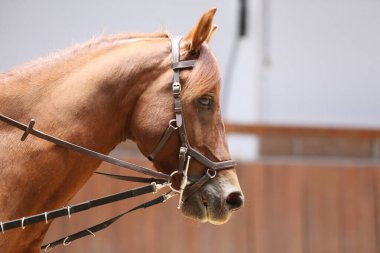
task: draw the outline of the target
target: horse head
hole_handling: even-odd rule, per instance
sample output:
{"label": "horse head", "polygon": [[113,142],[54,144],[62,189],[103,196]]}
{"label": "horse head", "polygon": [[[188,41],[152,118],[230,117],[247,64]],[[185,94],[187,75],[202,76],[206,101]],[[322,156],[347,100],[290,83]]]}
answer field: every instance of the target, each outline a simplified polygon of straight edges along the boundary
{"label": "horse head", "polygon": [[[186,216],[204,222],[219,224],[225,223],[230,217],[232,212],[240,208],[243,204],[244,200],[234,167],[232,162],[221,170],[216,171],[209,168],[207,161],[218,162],[229,161],[231,157],[227,145],[220,105],[221,79],[217,61],[207,45],[216,29],[213,20],[216,9],[209,9],[201,18],[192,30],[179,44],[179,61],[195,61],[193,68],[181,69],[179,79],[181,93],[178,97],[178,104],[173,97],[173,62],[175,52],[173,48],[163,64],[168,67],[164,73],[154,80],[154,85],[150,85],[140,94],[132,115],[130,129],[131,138],[135,141],[143,154],[149,156],[158,170],[173,175],[173,186],[179,188],[181,183],[181,178],[175,176],[181,168],[181,163],[188,165],[188,175],[189,181],[185,188],[181,205],[181,209]],[[182,126],[183,130],[176,134],[165,136],[165,142],[160,144],[169,121],[169,126],[176,130]],[[190,155],[184,151],[185,157],[181,157],[181,148],[190,149]],[[181,126],[177,126],[179,116],[181,121]],[[177,116],[178,110],[181,110],[181,115]],[[167,45],[169,48],[171,42],[167,41]],[[158,151],[156,145],[161,145]],[[209,177],[204,181],[205,175]]]}

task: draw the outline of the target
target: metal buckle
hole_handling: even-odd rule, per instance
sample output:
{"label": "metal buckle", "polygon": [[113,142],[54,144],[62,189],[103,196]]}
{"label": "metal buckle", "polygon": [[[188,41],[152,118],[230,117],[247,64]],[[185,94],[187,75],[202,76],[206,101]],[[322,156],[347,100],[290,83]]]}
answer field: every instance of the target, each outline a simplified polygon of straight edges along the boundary
{"label": "metal buckle", "polygon": [[173,82],[172,86],[173,92],[173,94],[178,95],[180,94],[181,90],[181,84],[178,82]]}
{"label": "metal buckle", "polygon": [[157,191],[161,189],[166,187],[170,187],[171,189],[170,185],[171,187],[171,183],[166,182],[162,183],[151,182],[153,183],[151,183],[154,187],[154,192],[152,193],[157,193]]}
{"label": "metal buckle", "polygon": [[164,195],[163,196],[164,198],[163,202],[165,202],[179,193],[172,191],[171,191],[169,192]]}

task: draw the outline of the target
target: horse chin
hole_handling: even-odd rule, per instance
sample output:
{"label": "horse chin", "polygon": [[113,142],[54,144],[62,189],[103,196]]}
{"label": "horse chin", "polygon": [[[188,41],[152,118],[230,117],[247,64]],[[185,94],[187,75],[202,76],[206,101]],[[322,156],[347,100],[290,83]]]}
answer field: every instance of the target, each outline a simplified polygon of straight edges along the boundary
{"label": "horse chin", "polygon": [[209,203],[205,204],[203,200],[202,194],[198,193],[195,193],[184,202],[182,206],[182,213],[187,217],[193,220],[197,221],[201,223],[206,223],[208,222],[214,225],[221,225],[227,222],[231,216],[231,213],[223,207],[223,205],[217,203],[223,203],[215,195]]}

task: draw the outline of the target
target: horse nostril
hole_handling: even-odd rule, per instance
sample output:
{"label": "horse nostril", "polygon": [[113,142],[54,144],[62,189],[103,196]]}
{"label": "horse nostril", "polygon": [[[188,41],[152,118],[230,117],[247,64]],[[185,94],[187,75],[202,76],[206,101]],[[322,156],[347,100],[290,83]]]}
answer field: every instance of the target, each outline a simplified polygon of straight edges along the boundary
{"label": "horse nostril", "polygon": [[242,207],[244,202],[244,198],[241,192],[240,191],[236,191],[229,194],[226,199],[226,202],[228,206],[231,211],[236,210]]}

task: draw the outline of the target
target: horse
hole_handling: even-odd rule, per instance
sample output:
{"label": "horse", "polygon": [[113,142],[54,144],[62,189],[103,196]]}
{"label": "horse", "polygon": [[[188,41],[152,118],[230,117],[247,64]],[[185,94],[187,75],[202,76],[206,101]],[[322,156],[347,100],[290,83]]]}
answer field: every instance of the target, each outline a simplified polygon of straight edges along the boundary
{"label": "horse", "polygon": [[[29,63],[0,74],[0,113],[22,122],[28,122],[32,117],[36,119],[36,126],[42,131],[104,154],[108,154],[120,143],[128,139],[136,143],[142,154],[148,157],[159,141],[169,122],[176,115],[173,109],[172,84],[173,74],[170,35],[167,31],[147,34],[120,34],[103,36],[40,60]],[[30,135],[25,142],[20,142],[20,131],[0,121],[0,204],[0,222],[55,209],[68,203],[100,165],[101,161],[58,146]],[[220,107],[220,74],[217,62],[208,45],[216,28],[212,20],[217,9],[213,8],[204,13],[191,31],[180,41],[180,60],[195,60],[194,68],[182,70],[180,74],[182,106],[188,141],[195,150],[212,161],[225,161],[230,159]],[[243,206],[244,198],[236,173],[235,167],[220,171],[184,201],[181,210],[185,216],[201,222],[220,224],[226,223],[232,213]],[[39,252],[44,237],[49,227],[44,222],[0,233],[0,248],[3,253]],[[181,143],[181,135],[171,135],[152,161],[155,169],[162,173],[171,174],[177,169],[179,161],[178,147]],[[189,177],[200,178],[207,169],[201,162],[193,159],[188,168]]]}

